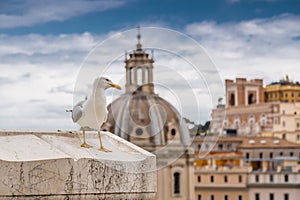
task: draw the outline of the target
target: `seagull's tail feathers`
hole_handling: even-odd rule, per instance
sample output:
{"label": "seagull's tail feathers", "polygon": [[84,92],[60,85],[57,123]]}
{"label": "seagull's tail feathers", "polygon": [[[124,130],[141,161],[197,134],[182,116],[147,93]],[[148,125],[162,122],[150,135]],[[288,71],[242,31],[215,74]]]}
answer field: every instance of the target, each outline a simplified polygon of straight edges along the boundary
{"label": "seagull's tail feathers", "polygon": [[69,109],[71,110],[66,110],[66,112],[73,112],[73,110]]}

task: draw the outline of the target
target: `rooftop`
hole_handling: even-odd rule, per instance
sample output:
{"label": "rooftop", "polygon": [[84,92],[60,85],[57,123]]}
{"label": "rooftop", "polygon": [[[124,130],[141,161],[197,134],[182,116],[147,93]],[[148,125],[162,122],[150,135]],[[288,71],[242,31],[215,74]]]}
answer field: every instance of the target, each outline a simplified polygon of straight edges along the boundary
{"label": "rooftop", "polygon": [[217,158],[222,159],[237,159],[242,158],[244,157],[242,152],[224,152],[220,151],[216,152],[215,151],[213,152],[208,152],[210,153],[204,152],[198,152],[194,154],[198,156],[201,158],[206,159],[212,158],[219,159]]}
{"label": "rooftop", "polygon": [[283,139],[275,137],[245,137],[242,139],[242,143],[237,147],[240,148],[270,148],[274,149],[291,148],[300,148],[300,145],[299,145]]}
{"label": "rooftop", "polygon": [[266,86],[280,85],[285,86],[285,85],[294,86],[300,86],[300,83],[298,81],[294,82],[290,80],[288,76],[287,75],[285,79],[281,79],[281,80],[277,82],[273,82]]}
{"label": "rooftop", "polygon": [[193,141],[193,143],[202,142],[235,142],[240,144],[236,147],[239,148],[280,148],[278,149],[285,148],[300,148],[300,145],[291,142],[280,138],[274,137],[255,137],[239,136],[235,136],[233,137],[196,137]]}

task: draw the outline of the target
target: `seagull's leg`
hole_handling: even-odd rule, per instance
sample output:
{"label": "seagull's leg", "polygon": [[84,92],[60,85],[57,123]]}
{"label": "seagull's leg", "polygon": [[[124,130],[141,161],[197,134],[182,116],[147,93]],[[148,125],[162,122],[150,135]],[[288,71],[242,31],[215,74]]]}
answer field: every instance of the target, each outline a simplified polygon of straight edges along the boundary
{"label": "seagull's leg", "polygon": [[99,150],[105,152],[110,152],[112,151],[103,147],[101,135],[100,130],[98,130],[98,135],[100,143],[100,147]]}
{"label": "seagull's leg", "polygon": [[92,146],[86,143],[85,129],[83,128],[82,127],[83,131],[82,129],[83,135],[83,139],[84,141],[82,145],[81,143],[81,147],[87,148],[91,148]]}

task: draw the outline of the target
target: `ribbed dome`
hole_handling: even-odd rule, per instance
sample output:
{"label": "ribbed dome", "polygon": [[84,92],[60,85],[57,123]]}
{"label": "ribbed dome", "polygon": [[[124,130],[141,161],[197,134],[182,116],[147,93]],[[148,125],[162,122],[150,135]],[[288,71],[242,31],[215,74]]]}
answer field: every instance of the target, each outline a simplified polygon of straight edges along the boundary
{"label": "ribbed dome", "polygon": [[165,145],[171,142],[179,143],[184,145],[188,145],[190,141],[189,132],[185,123],[175,108],[168,102],[154,93],[144,92],[143,88],[149,87],[150,85],[138,88],[134,93],[126,93],[122,95],[108,106],[108,119],[101,129],[110,131],[123,138],[140,146],[158,146]]}

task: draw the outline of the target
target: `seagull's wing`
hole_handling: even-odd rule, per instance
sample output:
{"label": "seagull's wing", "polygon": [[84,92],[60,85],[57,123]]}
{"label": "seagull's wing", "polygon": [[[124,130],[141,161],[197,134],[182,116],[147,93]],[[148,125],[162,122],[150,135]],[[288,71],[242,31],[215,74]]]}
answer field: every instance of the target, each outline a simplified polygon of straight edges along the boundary
{"label": "seagull's wing", "polygon": [[72,118],[73,122],[77,122],[82,116],[83,112],[83,104],[87,101],[85,100],[79,102],[73,107],[72,114]]}

